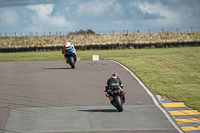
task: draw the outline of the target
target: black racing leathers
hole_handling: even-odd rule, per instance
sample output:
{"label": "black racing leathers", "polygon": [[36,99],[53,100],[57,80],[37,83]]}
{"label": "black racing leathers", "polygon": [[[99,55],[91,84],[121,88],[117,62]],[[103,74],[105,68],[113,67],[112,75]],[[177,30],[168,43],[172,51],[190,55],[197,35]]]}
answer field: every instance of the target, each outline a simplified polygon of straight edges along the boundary
{"label": "black racing leathers", "polygon": [[125,94],[124,96],[125,92],[122,88],[123,88],[123,85],[121,79],[118,77],[114,77],[116,76],[109,78],[107,81],[107,85],[105,89],[106,93],[107,92],[106,96],[110,98],[110,101],[112,101],[112,97],[110,96],[110,92],[108,91],[109,87],[120,87],[120,92],[122,92],[123,93],[122,98],[123,101],[121,102],[125,103]]}
{"label": "black racing leathers", "polygon": [[108,79],[107,83],[108,87],[112,87],[110,86],[115,87],[122,87],[122,82],[120,78],[119,77],[115,78],[112,77]]}

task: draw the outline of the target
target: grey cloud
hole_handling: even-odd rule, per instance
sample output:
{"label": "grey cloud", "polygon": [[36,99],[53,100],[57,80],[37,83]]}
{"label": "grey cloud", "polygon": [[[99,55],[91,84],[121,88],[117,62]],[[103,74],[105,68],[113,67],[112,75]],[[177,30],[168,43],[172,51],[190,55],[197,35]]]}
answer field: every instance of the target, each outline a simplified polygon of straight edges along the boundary
{"label": "grey cloud", "polygon": [[[199,13],[200,11],[200,0],[160,0],[159,2],[163,4],[163,5],[168,7],[170,10],[177,11],[181,10],[183,13],[183,14],[188,12],[189,11],[194,13],[197,12]],[[190,10],[191,9],[193,10]]]}
{"label": "grey cloud", "polygon": [[[105,30],[112,29],[117,30],[117,29],[144,28],[155,28],[178,27],[184,27],[199,26],[200,16],[200,0],[123,0],[125,1],[120,0],[0,0],[0,11],[7,11],[11,10],[16,12],[19,16],[19,24],[15,27],[11,28],[8,26],[0,18],[0,29],[4,31],[33,31],[50,30],[67,30],[74,31],[80,29]],[[37,16],[33,10],[28,10],[26,5],[35,5],[37,4],[53,4],[53,11],[47,16],[52,19],[58,16],[67,22],[71,22],[68,27],[66,26],[54,26],[41,23],[39,26],[33,23],[32,16]],[[144,4],[152,6],[157,5],[159,9],[153,9],[143,10],[136,5],[130,4],[134,2],[139,2],[143,5]],[[100,7],[99,3],[103,5],[97,13],[92,10],[93,8],[96,9],[95,7]],[[96,5],[92,4],[88,7],[88,2],[93,2],[96,1]],[[84,9],[80,10],[80,5],[84,6]],[[109,1],[113,1],[112,5]],[[39,22],[41,18],[37,18]],[[61,24],[63,22],[56,22]],[[74,25],[70,26],[72,22]],[[154,12],[151,11],[154,10]]]}
{"label": "grey cloud", "polygon": [[[69,18],[73,18],[74,20],[91,21],[106,21],[110,20],[115,21],[132,20],[136,21],[139,20],[158,19],[165,19],[166,17],[161,15],[158,13],[151,13],[143,12],[136,6],[131,5],[129,4],[133,1],[128,0],[125,2],[115,0],[117,1],[115,1],[113,0],[112,3],[109,3],[105,4],[105,1],[96,1],[95,5],[91,6],[91,3],[88,4],[88,2],[84,1],[75,5],[74,9],[77,9],[68,14],[65,12],[66,19]],[[94,12],[93,9],[95,10],[97,5],[98,5],[102,8],[98,12]],[[59,7],[55,6],[55,9]],[[89,1],[92,2],[93,2],[94,5],[94,1]],[[118,11],[117,9],[116,7],[118,7]]]}
{"label": "grey cloud", "polygon": [[70,1],[72,0],[0,0],[0,7],[11,6],[23,6],[33,4],[46,4],[58,2],[63,2]]}
{"label": "grey cloud", "polygon": [[134,6],[130,9],[124,10],[124,12],[122,18],[126,19],[127,20],[142,20],[157,19],[164,19],[167,17],[160,15],[162,14],[156,13],[150,13],[142,11],[138,7]]}

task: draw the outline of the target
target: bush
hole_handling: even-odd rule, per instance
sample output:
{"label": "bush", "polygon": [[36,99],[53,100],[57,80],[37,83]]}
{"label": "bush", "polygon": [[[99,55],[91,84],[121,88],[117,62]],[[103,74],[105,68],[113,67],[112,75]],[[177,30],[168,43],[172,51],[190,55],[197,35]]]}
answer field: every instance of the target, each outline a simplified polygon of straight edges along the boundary
{"label": "bush", "polygon": [[164,47],[163,43],[158,43],[156,47],[159,48],[163,48]]}
{"label": "bush", "polygon": [[89,29],[86,31],[85,32],[82,28],[81,30],[73,32],[69,32],[68,35],[78,35],[91,34],[95,34],[95,32],[93,30]]}
{"label": "bush", "polygon": [[197,43],[196,42],[194,46],[197,47],[200,45]]}

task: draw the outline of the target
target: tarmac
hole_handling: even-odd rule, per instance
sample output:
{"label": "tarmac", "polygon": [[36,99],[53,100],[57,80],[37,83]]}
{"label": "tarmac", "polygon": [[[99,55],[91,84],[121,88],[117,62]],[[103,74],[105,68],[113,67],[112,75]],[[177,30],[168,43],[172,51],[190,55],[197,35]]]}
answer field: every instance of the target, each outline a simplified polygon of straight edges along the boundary
{"label": "tarmac", "polygon": [[[77,132],[85,133],[87,132],[94,133],[98,132],[103,133],[159,133],[179,133],[183,131],[178,126],[173,117],[171,117],[144,84],[129,70],[120,64],[113,61],[80,61],[76,63],[76,69],[71,69],[69,65],[64,62],[56,61],[58,62],[0,62],[0,69],[0,133],[10,133],[17,132],[24,133],[39,133],[44,132],[48,133],[52,132],[56,133],[67,132],[65,133]],[[113,72],[117,72],[122,80],[126,94],[126,102],[123,106],[125,110],[122,112],[117,112],[115,108],[110,104],[108,98],[105,97],[104,88],[107,80]]]}

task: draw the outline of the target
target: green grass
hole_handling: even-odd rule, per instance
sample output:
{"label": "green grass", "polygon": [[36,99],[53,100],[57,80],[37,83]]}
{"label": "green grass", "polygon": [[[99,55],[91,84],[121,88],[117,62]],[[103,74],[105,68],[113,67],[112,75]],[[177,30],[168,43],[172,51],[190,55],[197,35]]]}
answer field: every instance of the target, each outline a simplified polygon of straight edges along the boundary
{"label": "green grass", "polygon": [[[81,60],[92,60],[92,55],[99,55],[100,59],[100,60],[104,60],[105,58],[112,57],[135,57],[145,55],[161,55],[177,53],[183,53],[198,52],[200,49],[199,47],[191,47],[187,48],[173,48],[153,49],[130,49],[110,50],[91,50],[81,51],[77,51],[77,58],[81,56]],[[61,55],[61,51],[45,51],[41,52],[25,52],[5,53],[0,53],[0,62],[23,62],[42,61],[64,61],[64,58],[62,53]]]}
{"label": "green grass", "polygon": [[[166,96],[170,99],[177,102],[184,102],[188,106],[199,111],[200,111],[200,48],[182,48],[178,49],[171,49],[175,52],[168,53],[165,49],[160,49],[160,54],[156,53],[152,54],[150,50],[146,55],[142,55],[125,57],[118,57],[106,58],[111,59],[119,62],[127,67],[137,75],[148,87],[153,93]],[[179,50],[176,52],[174,51]]]}
{"label": "green grass", "polygon": [[62,54],[61,55],[61,51],[48,51],[44,52],[24,52],[8,53],[0,53],[0,62],[26,62],[43,61],[63,61],[65,60]]}
{"label": "green grass", "polygon": [[[101,60],[110,59],[115,60],[119,62],[127,67],[137,75],[148,87],[154,94],[158,94],[166,96],[174,101],[179,101],[183,102],[188,106],[199,111],[200,111],[200,47],[189,47],[187,48],[174,48],[152,49],[135,49],[113,50],[97,50],[81,51],[77,51],[77,57],[81,57],[81,60],[92,60],[92,55],[99,55]],[[0,53],[0,62],[5,62],[44,61],[64,61],[64,58],[60,51],[51,51],[47,52],[38,52],[6,53]]]}

